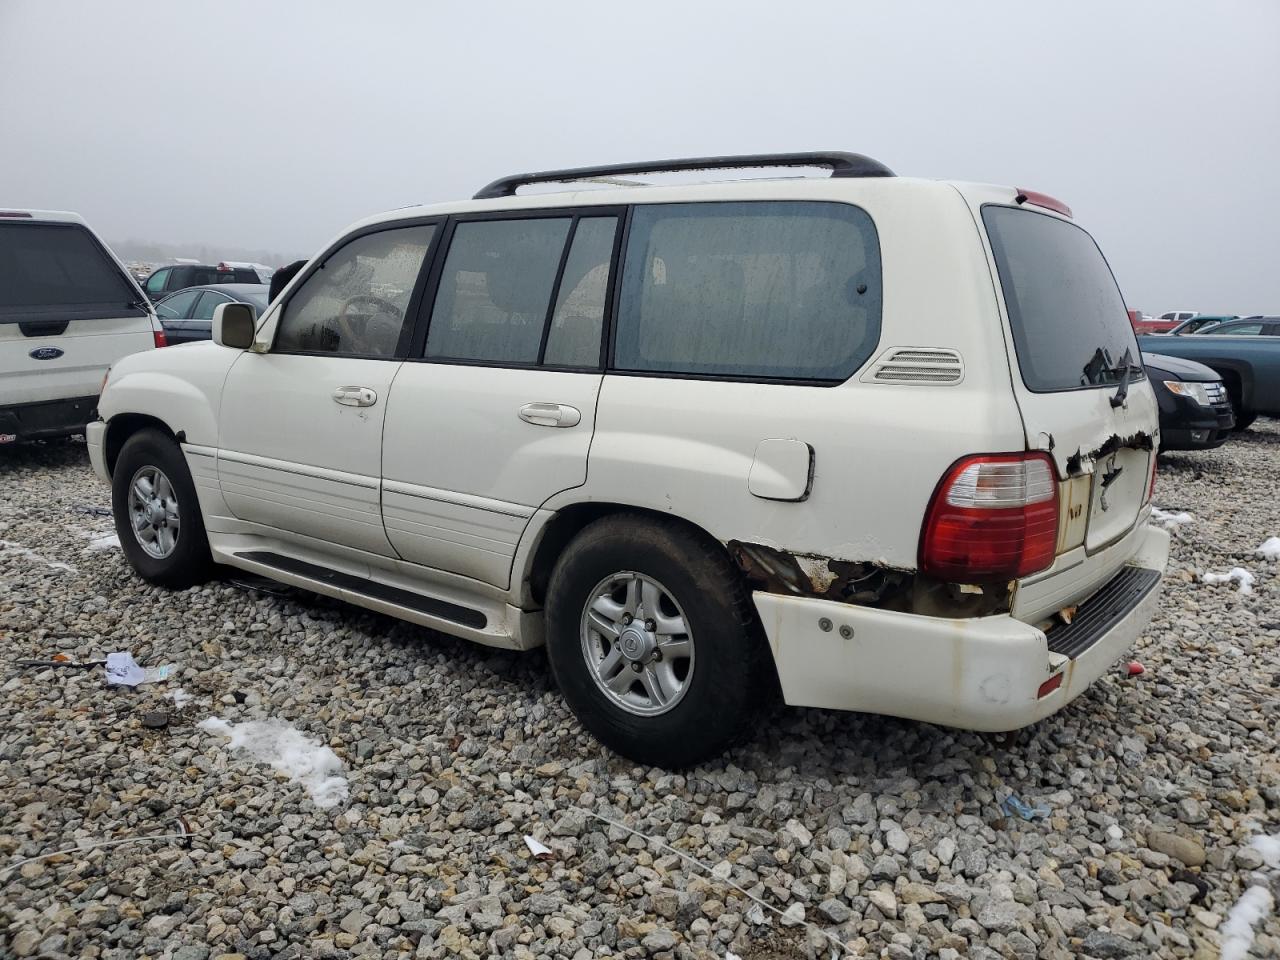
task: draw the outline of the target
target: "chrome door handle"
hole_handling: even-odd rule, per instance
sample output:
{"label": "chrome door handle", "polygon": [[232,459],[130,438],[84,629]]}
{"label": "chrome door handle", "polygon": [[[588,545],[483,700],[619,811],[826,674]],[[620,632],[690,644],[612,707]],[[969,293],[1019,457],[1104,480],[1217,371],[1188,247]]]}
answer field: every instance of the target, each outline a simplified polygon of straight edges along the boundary
{"label": "chrome door handle", "polygon": [[533,402],[523,405],[518,412],[518,416],[526,422],[535,425],[557,427],[571,427],[577,425],[581,420],[581,413],[577,408],[563,404],[543,402]]}
{"label": "chrome door handle", "polygon": [[340,386],[333,391],[333,400],[339,404],[349,406],[365,407],[373,405],[377,400],[377,393],[372,389],[367,387],[351,386]]}

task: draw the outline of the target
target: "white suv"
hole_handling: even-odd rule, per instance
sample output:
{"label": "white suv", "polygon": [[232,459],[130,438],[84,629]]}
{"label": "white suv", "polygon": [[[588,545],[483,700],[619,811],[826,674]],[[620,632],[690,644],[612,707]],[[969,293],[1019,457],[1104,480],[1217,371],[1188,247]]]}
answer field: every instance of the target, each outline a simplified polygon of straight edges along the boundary
{"label": "white suv", "polygon": [[0,209],[0,444],[79,433],[96,415],[94,408],[108,366],[125,356],[163,345],[163,332],[147,299],[123,265],[77,214],[53,211]]}
{"label": "white suv", "polygon": [[[896,178],[879,162],[847,153],[697,159],[533,174],[496,181],[470,201],[394,211],[355,224],[313,259],[260,318],[242,303],[219,307],[211,342],[128,359],[113,369],[88,438],[96,472],[112,482],[116,524],[129,561],[150,582],[184,587],[224,563],[489,645],[522,649],[546,643],[554,674],[574,713],[605,744],[638,761],[681,767],[721,751],[776,691],[790,704],[876,712],[995,732],[1020,728],[1063,708],[1117,659],[1149,622],[1167,555],[1168,535],[1148,525],[1159,417],[1119,289],[1094,241],[1055,199],[1011,188]],[[618,183],[659,170],[827,166],[832,175],[671,186]],[[516,196],[517,186],[585,180],[615,187]]]}

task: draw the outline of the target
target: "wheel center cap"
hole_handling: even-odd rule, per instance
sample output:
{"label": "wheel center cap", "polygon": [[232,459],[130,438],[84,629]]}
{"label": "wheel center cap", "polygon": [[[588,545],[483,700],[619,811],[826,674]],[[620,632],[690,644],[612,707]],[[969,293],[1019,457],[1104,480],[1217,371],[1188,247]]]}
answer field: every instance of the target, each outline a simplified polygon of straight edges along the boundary
{"label": "wheel center cap", "polygon": [[149,522],[154,523],[159,523],[165,519],[165,510],[163,505],[159,500],[150,502],[147,508],[147,517]]}
{"label": "wheel center cap", "polygon": [[631,663],[644,662],[651,656],[654,649],[654,641],[647,631],[634,627],[628,627],[622,631],[619,637],[619,643],[623,654]]}

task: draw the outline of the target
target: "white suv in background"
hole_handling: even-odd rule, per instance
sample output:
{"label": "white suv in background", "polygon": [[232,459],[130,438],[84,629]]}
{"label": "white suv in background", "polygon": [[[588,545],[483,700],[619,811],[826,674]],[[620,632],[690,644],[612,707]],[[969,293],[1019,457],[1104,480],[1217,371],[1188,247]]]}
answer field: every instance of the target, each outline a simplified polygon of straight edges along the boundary
{"label": "white suv in background", "polygon": [[123,265],[77,214],[66,212],[0,209],[0,444],[79,433],[96,417],[95,403],[108,367],[124,356],[163,345],[163,332],[147,299]]}
{"label": "white suv in background", "polygon": [[[1002,731],[1034,723],[1073,700],[1129,647],[1151,618],[1169,538],[1148,524],[1159,414],[1117,284],[1093,240],[1052,197],[1011,188],[896,178],[881,163],[853,154],[791,154],[632,164],[503,178],[465,202],[394,211],[355,224],[315,257],[260,318],[243,303],[219,307],[210,343],[128,359],[113,368],[88,438],[95,470],[112,483],[115,518],[127,558],[146,580],[179,588],[201,580],[215,563],[238,567],[488,645],[522,649],[546,643],[555,678],[577,716],[605,744],[638,761],[681,767],[715,754],[744,732],[761,704],[777,691],[790,704],[886,713],[952,726]],[[619,188],[616,179],[664,171],[754,167],[828,167],[831,176]],[[516,196],[518,186],[563,183],[566,192]],[[613,190],[567,186],[603,179]]]}

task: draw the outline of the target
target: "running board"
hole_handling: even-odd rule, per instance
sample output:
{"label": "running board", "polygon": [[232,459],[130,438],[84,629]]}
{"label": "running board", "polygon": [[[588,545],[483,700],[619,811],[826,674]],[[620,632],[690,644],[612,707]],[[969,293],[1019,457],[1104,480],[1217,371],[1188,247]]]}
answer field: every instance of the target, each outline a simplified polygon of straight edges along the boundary
{"label": "running board", "polygon": [[343,590],[477,630],[483,630],[489,624],[486,615],[480,611],[328,568],[302,560],[268,551],[243,551],[232,554],[237,558],[321,583],[336,589]]}

